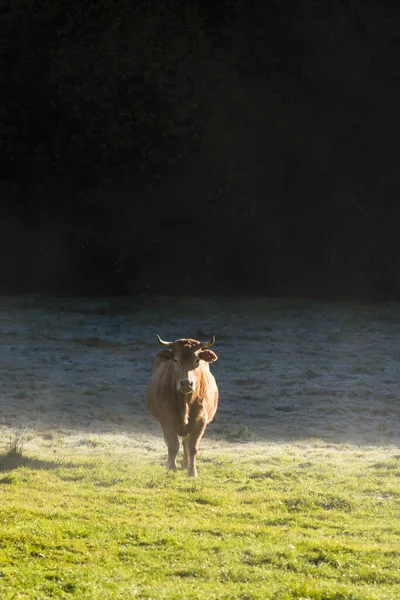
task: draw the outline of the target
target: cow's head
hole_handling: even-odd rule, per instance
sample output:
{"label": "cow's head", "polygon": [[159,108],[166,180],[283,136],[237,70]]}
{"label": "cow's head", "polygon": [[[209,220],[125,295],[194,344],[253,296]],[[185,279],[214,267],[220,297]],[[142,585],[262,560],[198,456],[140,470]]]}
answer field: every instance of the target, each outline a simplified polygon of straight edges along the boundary
{"label": "cow's head", "polygon": [[159,352],[157,357],[165,361],[173,361],[174,374],[177,388],[178,391],[184,394],[190,394],[195,391],[199,376],[201,372],[201,360],[210,363],[215,361],[219,358],[213,351],[208,349],[215,343],[215,335],[209,342],[202,342],[192,339],[179,339],[174,342],[169,342],[163,341],[157,334],[158,342],[166,348]]}

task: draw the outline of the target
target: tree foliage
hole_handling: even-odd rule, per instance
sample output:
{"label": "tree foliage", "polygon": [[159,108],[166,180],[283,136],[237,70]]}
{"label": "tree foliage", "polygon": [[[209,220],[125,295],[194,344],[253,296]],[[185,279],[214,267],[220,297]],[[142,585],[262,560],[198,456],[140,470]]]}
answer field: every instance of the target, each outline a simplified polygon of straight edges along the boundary
{"label": "tree foliage", "polygon": [[398,176],[400,120],[398,114],[399,14],[386,3],[330,2],[306,0],[297,3],[230,0],[214,3],[198,0],[84,0],[14,0],[1,2],[3,84],[0,90],[1,179],[3,244],[2,289],[48,289],[83,292],[190,291],[231,291],[287,294],[398,297],[399,239],[397,232],[399,180]]}

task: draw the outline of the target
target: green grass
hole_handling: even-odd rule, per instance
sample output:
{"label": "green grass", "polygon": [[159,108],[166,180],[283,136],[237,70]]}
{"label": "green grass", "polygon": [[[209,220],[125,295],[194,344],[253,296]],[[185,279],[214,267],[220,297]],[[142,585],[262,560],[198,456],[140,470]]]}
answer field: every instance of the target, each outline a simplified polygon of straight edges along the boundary
{"label": "green grass", "polygon": [[319,441],[287,444],[234,444],[205,441],[199,459],[199,479],[191,480],[183,472],[167,473],[162,466],[165,453],[161,441],[155,437],[130,449],[120,439],[98,435],[88,445],[46,438],[39,444],[9,449],[0,461],[0,598],[7,599],[172,599],[243,599],[397,600],[400,596],[400,455],[395,448],[353,447],[349,445],[328,445]]}

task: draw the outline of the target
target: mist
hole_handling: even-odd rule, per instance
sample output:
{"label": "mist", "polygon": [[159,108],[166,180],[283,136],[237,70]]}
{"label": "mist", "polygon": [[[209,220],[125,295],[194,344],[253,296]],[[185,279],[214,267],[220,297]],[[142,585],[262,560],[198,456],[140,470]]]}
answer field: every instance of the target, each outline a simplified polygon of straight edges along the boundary
{"label": "mist", "polygon": [[207,429],[207,439],[249,442],[258,440],[279,442],[305,440],[368,445],[394,445],[399,443],[400,407],[398,393],[398,370],[400,311],[398,304],[366,305],[321,303],[306,301],[277,301],[265,299],[153,299],[151,303],[133,299],[47,299],[43,297],[1,299],[1,358],[3,367],[1,423],[4,436],[11,430],[67,437],[77,433],[130,434],[159,433],[157,426],[145,409],[144,393],[158,347],[156,333],[173,340],[184,335],[200,338],[216,333],[219,360],[212,368],[220,389],[220,405],[215,422]]}

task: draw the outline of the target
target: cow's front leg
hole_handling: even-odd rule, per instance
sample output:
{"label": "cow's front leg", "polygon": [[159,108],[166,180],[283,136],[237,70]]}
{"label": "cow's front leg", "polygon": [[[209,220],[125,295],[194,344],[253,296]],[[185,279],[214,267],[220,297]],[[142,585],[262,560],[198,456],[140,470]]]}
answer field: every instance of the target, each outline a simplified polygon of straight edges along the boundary
{"label": "cow's front leg", "polygon": [[171,429],[166,427],[162,427],[163,431],[164,439],[168,449],[168,454],[167,469],[172,470],[177,470],[176,458],[179,450],[179,442],[178,435]]}
{"label": "cow's front leg", "polygon": [[197,476],[196,458],[198,453],[199,448],[199,444],[204,433],[206,426],[206,422],[202,421],[197,421],[193,429],[186,438],[187,456],[188,462],[187,467],[189,476]]}
{"label": "cow's front leg", "polygon": [[182,462],[181,467],[182,471],[188,469],[189,460],[188,455],[188,447],[187,445],[189,436],[187,434],[186,436],[182,438],[182,444],[184,453]]}

